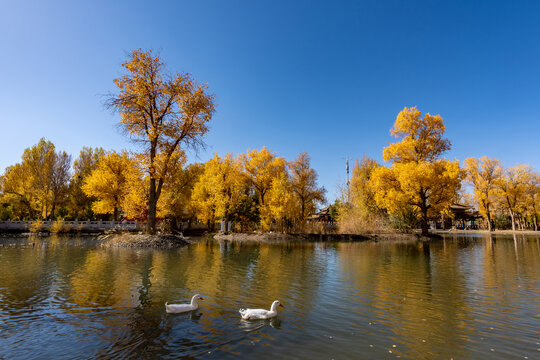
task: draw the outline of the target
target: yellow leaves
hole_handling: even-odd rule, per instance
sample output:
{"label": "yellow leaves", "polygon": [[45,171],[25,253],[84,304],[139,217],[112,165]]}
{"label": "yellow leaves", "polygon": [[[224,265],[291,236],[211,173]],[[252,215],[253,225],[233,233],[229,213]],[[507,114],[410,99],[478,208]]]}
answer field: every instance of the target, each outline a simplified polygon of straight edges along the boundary
{"label": "yellow leaves", "polygon": [[189,74],[182,73],[170,74],[160,57],[149,51],[138,49],[131,52],[127,61],[122,64],[127,73],[114,81],[119,90],[119,95],[111,95],[107,101],[109,107],[120,113],[122,127],[133,138],[144,143],[145,147],[142,153],[150,179],[148,183],[148,231],[154,234],[157,206],[162,186],[166,185],[168,172],[179,159],[181,149],[187,147],[195,148],[202,143],[202,137],[208,130],[207,124],[215,111],[214,95],[207,93],[209,87],[196,83]]}
{"label": "yellow leaves", "polygon": [[292,185],[286,172],[282,172],[272,179],[271,186],[268,192],[266,204],[261,209],[261,226],[263,230],[270,230],[270,224],[274,221],[278,222],[281,226],[281,230],[284,231],[284,221],[286,218],[293,219],[297,211],[292,190]]}
{"label": "yellow leaves", "polygon": [[230,154],[226,155],[222,158],[215,154],[213,158],[204,165],[204,170],[194,187],[193,192],[192,200],[199,216],[204,219],[212,221],[215,218],[229,219],[233,210],[243,199],[245,195],[243,191],[244,187],[243,179],[241,173],[239,161]]}
{"label": "yellow leaves", "polygon": [[325,189],[317,187],[317,174],[315,170],[310,167],[310,157],[306,152],[299,154],[297,159],[289,164],[290,174],[291,172],[290,186],[290,190],[294,195],[299,203],[298,220],[304,221],[309,215],[314,213],[316,209],[316,205],[325,201]]}
{"label": "yellow leaves", "polygon": [[374,198],[379,206],[385,208],[391,213],[396,214],[410,206],[414,206],[422,215],[422,232],[427,234],[427,224],[428,216],[438,214],[455,199],[460,186],[463,174],[459,167],[459,162],[439,158],[442,153],[450,149],[450,142],[443,138],[445,129],[442,119],[439,115],[432,116],[426,113],[422,119],[421,113],[416,107],[410,108],[405,108],[398,115],[390,134],[401,139],[401,141],[390,145],[383,150],[383,160],[393,162],[390,168],[382,167],[374,169],[370,184],[375,193]]}
{"label": "yellow leaves", "polygon": [[244,173],[248,182],[251,183],[259,195],[261,204],[264,205],[266,192],[269,190],[273,179],[281,173],[285,172],[286,163],[285,159],[277,157],[272,153],[271,154],[265,146],[260,150],[252,150],[242,155],[241,160],[243,164]]}
{"label": "yellow leaves", "polygon": [[350,184],[350,202],[365,216],[376,211],[376,204],[374,200],[374,193],[369,184],[370,179],[374,170],[379,166],[376,161],[365,156],[364,155],[360,164],[357,160],[353,169]]}
{"label": "yellow leaves", "polygon": [[445,206],[450,205],[459,189],[462,176],[458,161],[450,161],[442,159],[431,163],[427,162],[416,163],[412,162],[393,164],[390,168],[380,167],[373,170],[371,185],[375,192],[375,200],[380,206],[385,208],[391,213],[397,213],[406,205],[415,205],[419,210],[425,205],[434,215],[443,210]]}
{"label": "yellow leaves", "polygon": [[479,158],[481,159],[470,158],[464,159],[464,169],[467,175],[467,181],[473,185],[474,189],[474,198],[478,206],[479,211],[489,219],[491,219],[491,213],[494,209],[494,202],[496,201],[497,189],[497,183],[501,178],[503,171],[498,160],[486,157]]}
{"label": "yellow leaves", "polygon": [[437,115],[433,116],[428,113],[421,119],[421,113],[416,107],[410,108],[405,107],[397,116],[394,126],[391,130],[391,134],[396,137],[402,140],[397,143],[391,144],[383,150],[383,157],[384,161],[400,162],[417,161],[431,161],[439,157],[441,154],[450,149],[450,144],[449,140],[442,137],[445,131],[445,127],[441,116]]}
{"label": "yellow leaves", "polygon": [[113,214],[117,217],[120,206],[123,204],[129,192],[131,185],[135,185],[140,178],[140,173],[135,161],[128,156],[127,152],[118,153],[113,152],[101,157],[96,168],[85,181],[82,187],[84,193],[88,196],[93,196],[99,199],[92,204],[93,209],[96,213],[107,214]]}

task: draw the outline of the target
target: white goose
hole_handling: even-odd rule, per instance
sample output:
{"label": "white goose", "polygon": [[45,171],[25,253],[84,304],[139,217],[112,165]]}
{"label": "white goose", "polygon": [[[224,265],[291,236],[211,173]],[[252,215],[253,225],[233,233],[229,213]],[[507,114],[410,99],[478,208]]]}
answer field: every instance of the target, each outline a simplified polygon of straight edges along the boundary
{"label": "white goose", "polygon": [[181,313],[196,310],[198,309],[198,305],[197,301],[200,300],[205,300],[198,294],[197,294],[192,297],[191,302],[190,304],[171,304],[169,305],[166,301],[165,305],[167,314],[168,313]]}
{"label": "white goose", "polygon": [[254,320],[269,319],[277,316],[277,306],[285,307],[277,300],[272,303],[270,310],[260,309],[240,309],[239,312],[241,315],[242,319],[247,320]]}

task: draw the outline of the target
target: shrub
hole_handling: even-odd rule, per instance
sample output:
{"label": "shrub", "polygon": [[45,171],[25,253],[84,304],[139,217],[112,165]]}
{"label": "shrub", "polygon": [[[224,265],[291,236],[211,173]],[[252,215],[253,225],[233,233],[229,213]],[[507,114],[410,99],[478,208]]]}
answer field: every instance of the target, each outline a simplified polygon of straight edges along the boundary
{"label": "shrub", "polygon": [[53,222],[50,228],[50,232],[53,233],[66,233],[70,231],[71,230],[71,226],[67,224],[62,220],[57,220]]}
{"label": "shrub", "polygon": [[42,231],[44,225],[42,220],[37,220],[33,222],[32,221],[29,231],[32,233],[37,233]]}

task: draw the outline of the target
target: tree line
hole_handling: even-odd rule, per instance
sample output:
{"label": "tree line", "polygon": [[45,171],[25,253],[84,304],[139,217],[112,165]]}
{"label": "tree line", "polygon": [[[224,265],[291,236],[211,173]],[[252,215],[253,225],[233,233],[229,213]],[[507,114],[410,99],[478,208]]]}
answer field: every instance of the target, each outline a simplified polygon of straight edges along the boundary
{"label": "tree line", "polygon": [[[294,161],[288,161],[264,147],[235,156],[231,153],[221,157],[217,154],[205,163],[186,164],[188,158],[180,151],[164,179],[156,211],[158,219],[164,219],[166,225],[176,229],[181,221],[190,223],[203,219],[211,229],[217,220],[231,221],[239,231],[276,229],[282,231],[297,230],[318,207],[325,202],[325,189],[317,185],[317,172],[311,168],[309,154],[301,153]],[[8,167],[0,178],[0,220],[43,219],[87,220],[106,219],[119,220],[123,218],[146,221],[149,209],[149,177],[143,157],[138,153],[109,151],[99,148],[84,147],[77,158],[71,164],[71,157],[62,151],[56,151],[54,144],[42,138],[39,143],[25,150],[20,163]]]}
{"label": "tree line", "polygon": [[[416,107],[406,108],[398,114],[390,134],[400,140],[383,149],[383,158],[390,166],[379,165],[375,160],[365,157],[354,165],[350,186],[337,205],[342,231],[359,232],[376,228],[392,227],[404,229],[420,227],[425,235],[428,231],[430,220],[446,216],[451,217],[455,215],[449,207],[454,204],[474,205],[483,217],[483,227],[491,231],[495,223],[501,228],[538,230],[538,217],[540,206],[540,174],[528,165],[519,165],[505,168],[499,160],[487,157],[465,159],[461,167],[459,161],[444,158],[443,154],[451,148],[451,142],[444,137],[445,128],[441,115],[422,114]],[[472,194],[465,191],[466,186],[470,187]]]}

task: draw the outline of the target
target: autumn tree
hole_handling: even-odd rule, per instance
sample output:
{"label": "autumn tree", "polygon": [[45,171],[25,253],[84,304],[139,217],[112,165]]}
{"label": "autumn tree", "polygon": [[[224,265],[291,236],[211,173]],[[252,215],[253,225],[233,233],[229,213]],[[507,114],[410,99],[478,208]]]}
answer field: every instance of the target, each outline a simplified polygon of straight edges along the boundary
{"label": "autumn tree", "polygon": [[69,188],[69,210],[72,216],[77,219],[84,218],[91,218],[92,214],[91,208],[92,204],[96,199],[92,197],[88,197],[82,190],[82,186],[87,178],[97,166],[99,159],[107,154],[104,149],[100,148],[83,147],[79,154],[78,158],[73,163],[73,173]]}
{"label": "autumn tree", "polygon": [[277,157],[265,147],[260,150],[251,150],[241,156],[241,160],[243,164],[244,175],[248,183],[252,186],[259,198],[260,205],[264,207],[265,201],[265,197],[272,184],[273,179],[279,176],[281,173],[286,172],[286,162],[284,158]]}
{"label": "autumn tree", "polygon": [[70,176],[71,158],[66,152],[62,151],[57,152],[53,143],[42,138],[37,144],[25,150],[22,156],[22,162],[7,169],[4,175],[4,192],[9,195],[13,195],[26,206],[30,217],[37,213],[40,218],[53,218],[55,215],[56,207],[65,200]]}
{"label": "autumn tree", "polygon": [[299,221],[304,221],[307,217],[315,211],[317,204],[324,203],[325,201],[325,188],[319,188],[317,184],[317,173],[310,165],[310,157],[306,152],[300,154],[296,160],[289,163],[289,167],[291,175],[291,189],[300,205],[300,213],[298,217]]}
{"label": "autumn tree", "polygon": [[64,203],[68,194],[69,187],[68,187],[71,176],[71,155],[69,155],[64,151],[60,151],[55,154],[51,177],[51,208],[50,217],[54,218],[57,205]]}
{"label": "autumn tree", "polygon": [[298,206],[302,204],[294,198],[299,195],[293,190],[293,184],[287,173],[282,172],[273,178],[270,188],[267,193],[267,199],[265,205],[261,207],[261,226],[262,230],[269,230],[274,221],[283,233],[287,227],[291,227],[294,219],[302,209]]}
{"label": "autumn tree", "polygon": [[340,232],[347,233],[356,233],[375,230],[382,227],[382,214],[375,200],[375,192],[370,185],[370,180],[374,171],[379,165],[376,161],[365,156],[363,156],[361,161],[356,160],[352,173],[349,187],[342,190],[342,199],[335,208],[339,208],[337,219]]}
{"label": "autumn tree", "polygon": [[481,157],[480,159],[470,158],[465,159],[464,164],[464,168],[466,172],[466,178],[469,183],[473,185],[474,189],[474,198],[478,205],[479,212],[486,217],[489,232],[492,231],[492,214],[495,208],[497,189],[497,184],[501,178],[503,171],[499,161],[496,159],[485,157]]}
{"label": "autumn tree", "polygon": [[[170,74],[160,56],[156,56],[150,51],[143,51],[139,49],[131,52],[127,61],[122,64],[127,73],[114,81],[119,90],[118,95],[111,95],[106,103],[109,107],[120,113],[122,126],[133,139],[143,144],[146,169],[149,177],[147,231],[155,234],[157,204],[169,170],[173,165],[174,153],[183,147],[195,147],[202,143],[202,137],[208,130],[208,124],[214,112],[214,96],[208,93],[208,86],[197,83],[188,73]],[[161,166],[157,167],[157,161],[161,161]]]}
{"label": "autumn tree", "polygon": [[169,179],[166,186],[163,191],[162,198],[163,202],[163,214],[171,220],[171,230],[179,230],[179,226],[178,222],[183,221],[190,223],[196,218],[196,209],[192,200],[193,190],[201,175],[204,169],[204,165],[200,163],[195,163],[185,166],[177,166],[169,175]]}
{"label": "autumn tree", "polygon": [[199,211],[199,215],[211,223],[215,218],[220,218],[226,221],[231,220],[234,210],[242,201],[245,196],[244,189],[245,186],[241,171],[241,166],[238,160],[233,157],[232,154],[226,154],[223,158],[215,154],[214,157],[204,164],[204,169],[193,189],[193,199],[194,205]]}
{"label": "autumn tree", "polygon": [[375,213],[378,209],[376,204],[374,191],[369,183],[374,169],[380,166],[375,160],[364,155],[360,163],[357,159],[353,168],[352,175],[350,182],[350,186],[351,202],[366,215]]}
{"label": "autumn tree", "polygon": [[121,207],[130,188],[130,178],[134,176],[138,178],[138,169],[135,162],[130,158],[126,151],[120,153],[112,152],[101,157],[96,167],[85,180],[81,188],[87,196],[94,197],[98,200],[93,202],[92,208],[95,213],[104,214],[113,214],[113,220],[118,221]]}
{"label": "autumn tree", "polygon": [[3,199],[5,203],[12,204],[16,213],[18,213],[20,218],[28,217],[32,220],[35,216],[37,206],[35,192],[32,186],[32,179],[29,167],[22,163],[19,163],[14,165],[7,167],[3,175],[0,180],[2,191]]}
{"label": "autumn tree", "polygon": [[412,206],[420,213],[422,234],[427,235],[429,217],[437,214],[451,203],[460,187],[462,174],[458,161],[451,161],[441,158],[442,154],[450,148],[450,143],[448,139],[443,138],[445,128],[441,115],[422,114],[416,107],[410,108],[405,108],[398,115],[390,134],[402,140],[386,147],[383,152],[383,159],[392,163],[389,168],[382,166],[373,170],[373,175],[370,182],[375,192],[375,200],[378,206],[383,207],[391,213],[397,213],[408,206]]}
{"label": "autumn tree", "polygon": [[531,218],[533,223],[534,230],[538,232],[538,214],[540,210],[540,173],[535,171],[531,171],[528,177],[528,181],[526,182],[525,195],[525,205],[526,211]]}
{"label": "autumn tree", "polygon": [[530,167],[527,165],[518,165],[513,167],[505,169],[502,175],[496,182],[498,188],[499,202],[500,206],[507,211],[511,218],[512,230],[515,231],[516,227],[517,217],[522,210],[523,212],[525,205],[525,198],[528,178],[531,171]]}

